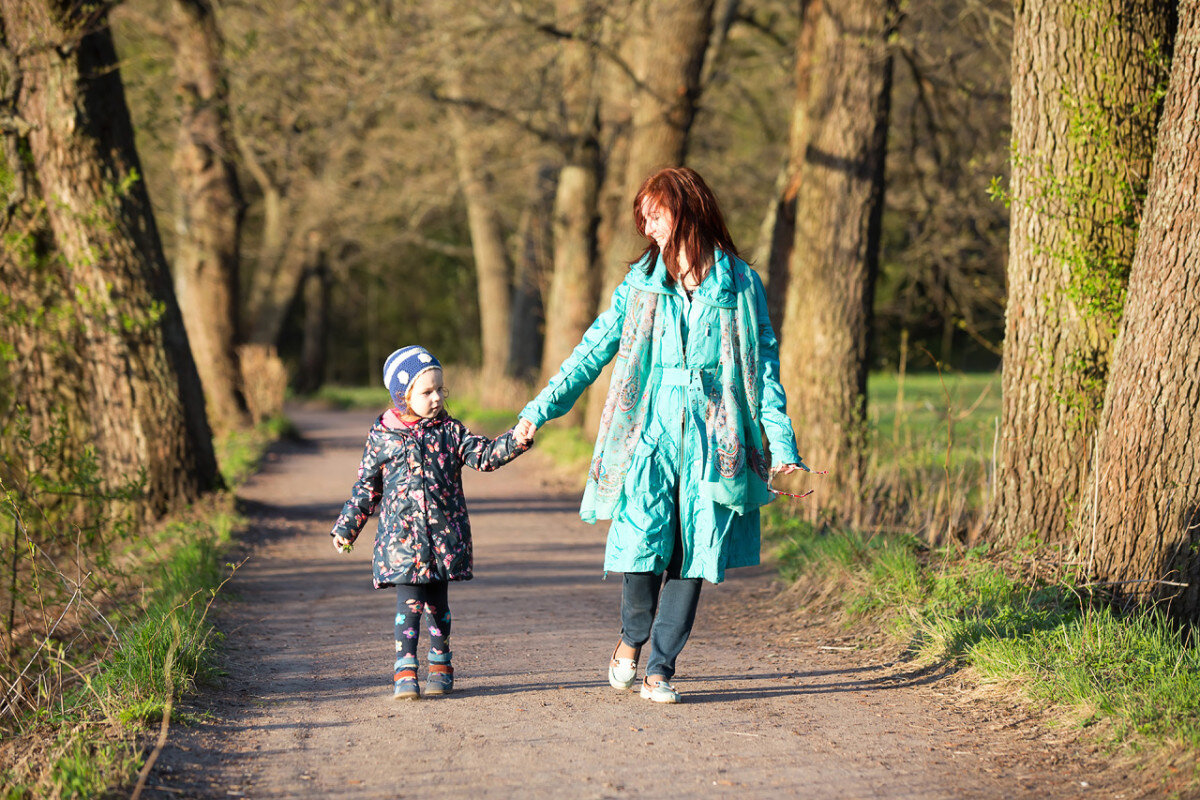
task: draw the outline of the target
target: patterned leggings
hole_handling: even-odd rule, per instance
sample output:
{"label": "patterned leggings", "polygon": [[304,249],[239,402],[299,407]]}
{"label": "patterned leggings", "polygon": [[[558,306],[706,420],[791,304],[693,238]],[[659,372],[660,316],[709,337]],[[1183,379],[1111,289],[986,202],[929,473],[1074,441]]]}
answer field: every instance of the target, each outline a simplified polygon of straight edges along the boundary
{"label": "patterned leggings", "polygon": [[449,638],[451,627],[451,615],[448,603],[448,581],[421,584],[398,586],[397,612],[395,618],[395,642],[397,659],[409,656],[415,657],[419,638],[422,612],[429,614],[430,654],[441,656],[451,653]]}

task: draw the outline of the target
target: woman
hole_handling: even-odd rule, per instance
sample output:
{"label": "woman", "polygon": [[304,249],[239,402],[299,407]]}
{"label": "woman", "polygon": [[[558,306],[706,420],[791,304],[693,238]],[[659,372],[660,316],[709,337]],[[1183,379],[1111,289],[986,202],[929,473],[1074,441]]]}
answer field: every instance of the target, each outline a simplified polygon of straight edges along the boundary
{"label": "woman", "polygon": [[[528,440],[543,423],[565,414],[615,354],[616,360],[580,512],[586,522],[611,518],[604,569],[624,573],[620,638],[609,664],[609,683],[620,690],[632,687],[642,644],[651,643],[640,695],[655,702],[678,703],[681,695],[671,684],[677,658],[691,633],[702,581],[722,582],[726,569],[759,563],[759,507],[772,499],[767,487],[769,462],[780,464],[777,473],[802,468],[778,376],[778,351],[760,278],[738,256],[713,193],[696,171],[669,167],[647,178],[634,199],[634,225],[650,243],[613,295],[611,307],[600,315],[545,389],[522,410],[516,432],[518,440]],[[761,449],[763,429],[770,444],[770,460]]]}

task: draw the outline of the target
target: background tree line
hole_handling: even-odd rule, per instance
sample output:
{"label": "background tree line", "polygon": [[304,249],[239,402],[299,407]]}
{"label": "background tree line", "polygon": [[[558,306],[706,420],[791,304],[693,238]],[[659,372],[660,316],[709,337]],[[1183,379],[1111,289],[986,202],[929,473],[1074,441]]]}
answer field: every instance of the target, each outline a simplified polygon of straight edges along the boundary
{"label": "background tree line", "polygon": [[[629,223],[629,201],[643,177],[658,166],[688,162],[711,180],[729,213],[735,239],[767,280],[781,343],[782,375],[809,462],[832,468],[810,508],[823,519],[872,525],[881,512],[868,470],[867,371],[885,365],[994,367],[1003,348],[1004,389],[987,537],[1008,544],[1032,539],[1112,586],[1171,597],[1185,616],[1197,613],[1194,336],[1198,293],[1186,257],[1195,254],[1196,3],[1022,2],[938,1],[623,0],[483,4],[363,3],[133,0],[117,6],[0,0],[4,137],[4,394],[6,419],[29,433],[5,438],[7,486],[20,488],[46,458],[60,471],[81,451],[95,458],[98,486],[115,495],[135,477],[138,512],[149,518],[195,498],[217,482],[210,432],[247,425],[257,374],[239,363],[244,345],[278,346],[298,388],[372,380],[392,345],[419,340],[448,360],[479,364],[485,388],[512,377],[545,379],[576,341],[640,248]],[[592,397],[575,421],[594,427],[601,403]]]}

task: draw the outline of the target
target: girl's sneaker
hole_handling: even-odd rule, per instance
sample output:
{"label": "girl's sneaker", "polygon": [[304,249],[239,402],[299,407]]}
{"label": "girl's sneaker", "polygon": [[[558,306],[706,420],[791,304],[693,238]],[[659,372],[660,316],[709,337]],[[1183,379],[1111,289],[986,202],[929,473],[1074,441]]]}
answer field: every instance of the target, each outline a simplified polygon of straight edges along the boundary
{"label": "girl's sneaker", "polygon": [[448,694],[453,691],[453,668],[451,664],[452,653],[438,654],[430,652],[429,659],[427,681],[424,693],[428,696]]}
{"label": "girl's sneaker", "polygon": [[417,670],[418,664],[417,659],[413,656],[408,656],[397,660],[395,666],[393,700],[415,700],[420,698]]}
{"label": "girl's sneaker", "polygon": [[610,660],[608,671],[608,679],[611,686],[619,690],[629,690],[635,682],[637,663],[635,659],[618,658],[616,654],[620,646],[620,640]]}
{"label": "girl's sneaker", "polygon": [[650,685],[644,680],[641,686],[640,694],[641,698],[651,700],[658,703],[680,703],[682,698],[680,694],[664,679],[660,679],[657,683]]}

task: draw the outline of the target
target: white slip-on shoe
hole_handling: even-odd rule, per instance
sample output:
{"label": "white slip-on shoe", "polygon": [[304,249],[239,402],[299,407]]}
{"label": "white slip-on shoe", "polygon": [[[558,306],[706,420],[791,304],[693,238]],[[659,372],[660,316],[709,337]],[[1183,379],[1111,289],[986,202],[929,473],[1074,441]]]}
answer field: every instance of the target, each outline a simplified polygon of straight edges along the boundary
{"label": "white slip-on shoe", "polygon": [[620,646],[620,641],[611,656],[608,672],[608,679],[611,686],[619,690],[629,690],[635,681],[637,664],[636,659],[617,658],[616,653]]}
{"label": "white slip-on shoe", "polygon": [[643,681],[641,687],[640,694],[641,698],[646,699],[659,703],[680,703],[682,700],[680,693],[675,690],[673,686],[664,679],[660,679],[657,683],[652,686]]}

